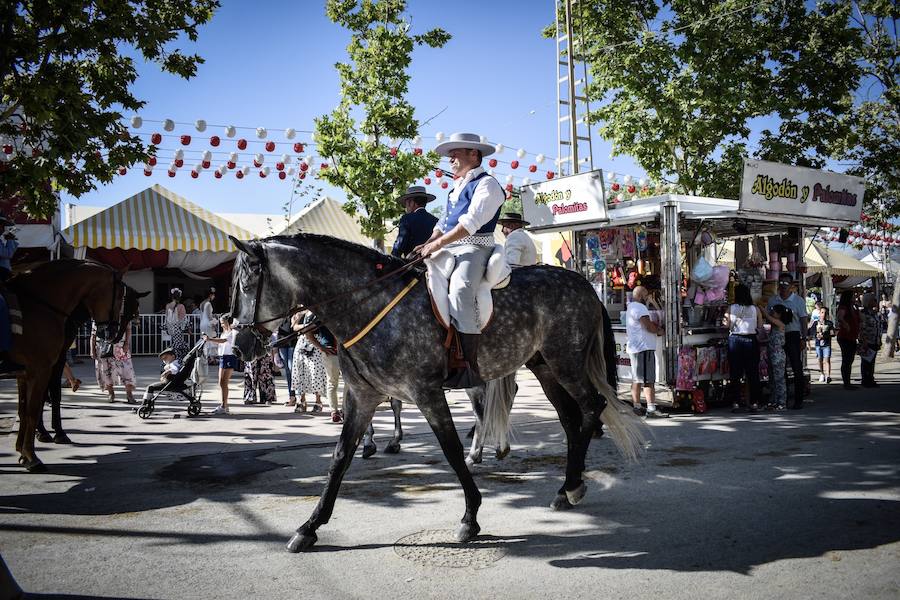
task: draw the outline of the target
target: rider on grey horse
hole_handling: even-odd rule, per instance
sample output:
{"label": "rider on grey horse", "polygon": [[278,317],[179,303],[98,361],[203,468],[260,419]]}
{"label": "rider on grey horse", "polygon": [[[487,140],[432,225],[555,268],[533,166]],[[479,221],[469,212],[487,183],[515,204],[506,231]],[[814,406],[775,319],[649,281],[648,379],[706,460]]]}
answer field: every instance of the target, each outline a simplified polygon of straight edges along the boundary
{"label": "rider on grey horse", "polygon": [[465,368],[450,373],[443,386],[451,388],[468,388],[483,384],[477,365],[477,353],[480,330],[477,316],[476,291],[484,278],[485,270],[495,244],[493,234],[506,196],[501,184],[481,167],[483,157],[494,153],[494,146],[481,142],[478,135],[470,133],[453,133],[449,139],[437,145],[434,150],[440,155],[449,157],[455,177],[454,188],[450,193],[443,218],[439,220],[430,239],[415,250],[424,257],[445,249],[455,257],[455,266],[449,282],[450,313],[451,322],[458,332],[463,355],[467,364]]}

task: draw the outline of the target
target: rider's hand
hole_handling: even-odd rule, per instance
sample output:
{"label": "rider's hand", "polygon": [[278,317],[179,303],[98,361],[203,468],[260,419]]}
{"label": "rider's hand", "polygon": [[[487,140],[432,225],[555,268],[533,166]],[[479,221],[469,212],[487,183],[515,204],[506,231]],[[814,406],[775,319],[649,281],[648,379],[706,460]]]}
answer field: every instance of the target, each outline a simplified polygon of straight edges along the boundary
{"label": "rider's hand", "polygon": [[423,257],[427,257],[440,250],[444,247],[441,241],[441,237],[434,240],[421,245],[414,248],[414,252],[416,252]]}

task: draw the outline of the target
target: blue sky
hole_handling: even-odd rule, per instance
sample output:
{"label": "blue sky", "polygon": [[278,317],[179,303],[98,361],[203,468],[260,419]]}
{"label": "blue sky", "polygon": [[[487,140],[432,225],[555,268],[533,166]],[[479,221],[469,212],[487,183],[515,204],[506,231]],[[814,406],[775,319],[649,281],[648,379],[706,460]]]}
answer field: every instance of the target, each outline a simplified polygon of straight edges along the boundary
{"label": "blue sky", "polygon": [[[111,183],[77,199],[64,195],[62,201],[94,206],[111,206],[156,182],[214,212],[281,213],[293,190],[289,180],[279,181],[274,173],[261,180],[255,170],[239,181],[231,171],[218,181],[209,169],[193,180],[189,168],[200,160],[198,150],[237,151],[235,140],[242,136],[250,142],[249,150],[263,152],[253,130],[239,130],[233,141],[226,138],[222,128],[211,124],[254,128],[312,130],[314,117],[332,110],[339,100],[339,82],[333,64],[345,60],[349,33],[326,18],[322,2],[225,0],[210,24],[200,30],[198,43],[180,46],[205,58],[194,79],[187,81],[162,72],[152,63],[141,67],[133,90],[147,105],[138,113],[145,121],[138,134],[164,133],[161,124],[148,121],[167,119],[191,124],[202,118],[211,125],[201,134],[190,125],[177,125],[172,134],[191,134],[194,138],[220,135],[222,144],[212,149],[206,140],[193,139],[182,167],[173,179],[165,173],[175,149],[181,147],[176,138],[164,138],[160,159],[151,177],[145,177],[139,164]],[[411,0],[407,7],[416,33],[440,26],[454,36],[443,49],[417,49],[412,60],[409,99],[421,121],[441,113],[421,130],[424,148],[432,147],[436,132],[473,131],[509,148],[499,158],[512,161],[516,148],[553,157],[557,156],[555,42],[540,36],[542,28],[553,21],[553,0],[437,3],[429,0]],[[640,176],[642,172],[626,157],[609,158],[610,146],[594,136],[594,167]],[[515,174],[537,178],[524,168],[535,160],[526,157]],[[286,142],[282,132],[270,132],[268,140]],[[556,168],[546,159],[537,175]],[[295,141],[309,141],[309,133],[299,133]],[[343,200],[341,192],[329,188],[328,194]],[[213,168],[225,161],[221,155],[213,160]],[[432,180],[432,192],[442,192]],[[278,145],[278,154],[290,148]]]}

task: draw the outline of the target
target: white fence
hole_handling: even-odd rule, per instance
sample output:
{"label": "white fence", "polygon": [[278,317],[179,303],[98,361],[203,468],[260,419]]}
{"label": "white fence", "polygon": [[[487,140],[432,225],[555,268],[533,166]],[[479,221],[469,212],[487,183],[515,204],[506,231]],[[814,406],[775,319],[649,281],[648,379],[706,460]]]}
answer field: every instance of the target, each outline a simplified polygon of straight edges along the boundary
{"label": "white fence", "polygon": [[[165,331],[165,314],[140,314],[132,326],[131,351],[133,356],[150,355],[156,355],[170,344],[169,338]],[[91,325],[89,321],[79,331],[76,339],[78,356],[90,356],[90,341]],[[200,315],[187,315],[188,323],[186,332],[189,347],[194,345],[200,338],[199,323]]]}

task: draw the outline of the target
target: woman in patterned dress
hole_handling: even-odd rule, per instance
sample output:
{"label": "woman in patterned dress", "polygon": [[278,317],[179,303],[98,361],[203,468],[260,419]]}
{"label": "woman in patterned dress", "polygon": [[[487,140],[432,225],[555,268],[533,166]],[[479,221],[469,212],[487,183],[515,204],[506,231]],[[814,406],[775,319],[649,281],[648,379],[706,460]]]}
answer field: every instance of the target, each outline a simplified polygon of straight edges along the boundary
{"label": "woman in patterned dress", "polygon": [[259,404],[274,404],[276,400],[276,394],[273,376],[274,362],[270,354],[266,354],[262,357],[246,363],[244,373],[244,404],[250,405],[257,402],[257,387],[259,391]]}
{"label": "woman in patterned dress", "polygon": [[766,409],[785,410],[787,397],[785,373],[786,365],[786,356],[784,348],[785,342],[785,325],[792,319],[792,315],[784,305],[774,305],[769,314],[762,312],[767,321],[772,325],[768,341],[768,353],[770,396]]}
{"label": "woman in patterned dress", "polygon": [[131,334],[131,328],[130,323],[122,339],[113,346],[113,353],[111,357],[101,359],[99,345],[96,338],[97,328],[95,321],[92,326],[90,342],[91,356],[95,361],[96,375],[99,387],[107,391],[109,403],[115,401],[114,386],[116,381],[125,386],[127,403],[132,404],[136,402],[133,396],[135,385],[135,374],[130,352]]}
{"label": "woman in patterned dress", "polygon": [[166,330],[170,337],[170,345],[176,354],[176,360],[182,361],[189,350],[187,335],[186,330],[188,324],[186,313],[184,306],[181,302],[182,292],[179,288],[174,288],[170,291],[171,297],[170,301],[166,306]]}
{"label": "woman in patterned dress", "polygon": [[[315,404],[312,412],[321,412],[323,407],[321,397],[326,391],[327,377],[323,353],[310,341],[311,333],[299,336],[295,348],[292,369],[293,386],[295,394],[299,397],[299,403],[293,411],[298,413],[306,412],[307,408],[305,393],[315,393]],[[308,311],[304,311],[295,315],[292,319],[293,330],[297,331],[314,320],[314,315]]]}

